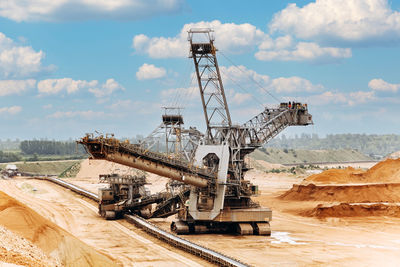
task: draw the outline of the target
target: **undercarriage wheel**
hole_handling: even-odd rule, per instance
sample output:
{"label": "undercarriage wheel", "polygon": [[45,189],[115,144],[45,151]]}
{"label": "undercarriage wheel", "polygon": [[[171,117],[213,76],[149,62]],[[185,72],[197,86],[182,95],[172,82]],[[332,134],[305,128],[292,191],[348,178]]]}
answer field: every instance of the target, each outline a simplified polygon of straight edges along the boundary
{"label": "undercarriage wheel", "polygon": [[237,232],[241,235],[252,235],[254,234],[254,230],[252,225],[249,223],[238,223],[237,226]]}
{"label": "undercarriage wheel", "polygon": [[144,218],[150,218],[151,216],[151,210],[147,209],[143,209],[138,212],[140,212],[140,216]]}
{"label": "undercarriage wheel", "polygon": [[194,231],[196,234],[200,234],[207,233],[209,231],[206,225],[194,225]]}
{"label": "undercarriage wheel", "polygon": [[105,211],[105,216],[104,216],[106,220],[112,220],[116,218],[116,212],[114,211]]}
{"label": "undercarriage wheel", "polygon": [[184,222],[180,221],[176,221],[171,223],[171,231],[176,233],[177,234],[188,234],[190,231],[188,224]]}
{"label": "undercarriage wheel", "polygon": [[268,222],[264,222],[262,223],[256,223],[256,229],[257,229],[256,231],[258,235],[261,235],[270,236],[271,234],[270,224]]}

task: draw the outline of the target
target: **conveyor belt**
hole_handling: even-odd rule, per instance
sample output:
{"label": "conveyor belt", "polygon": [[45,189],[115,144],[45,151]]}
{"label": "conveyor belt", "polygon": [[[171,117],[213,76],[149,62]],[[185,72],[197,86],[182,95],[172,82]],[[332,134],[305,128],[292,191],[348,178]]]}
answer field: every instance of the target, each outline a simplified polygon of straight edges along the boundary
{"label": "conveyor belt", "polygon": [[[139,227],[148,233],[154,236],[158,239],[167,243],[175,247],[199,257],[217,265],[222,266],[238,266],[243,267],[248,265],[237,260],[233,258],[222,254],[210,249],[204,247],[165,231],[154,225],[145,219],[140,217],[136,215],[129,215],[125,214],[124,217],[127,221]],[[36,178],[38,179],[45,180],[52,182],[68,189],[78,194],[98,202],[98,196],[95,194],[86,190],[57,178],[47,177]]]}

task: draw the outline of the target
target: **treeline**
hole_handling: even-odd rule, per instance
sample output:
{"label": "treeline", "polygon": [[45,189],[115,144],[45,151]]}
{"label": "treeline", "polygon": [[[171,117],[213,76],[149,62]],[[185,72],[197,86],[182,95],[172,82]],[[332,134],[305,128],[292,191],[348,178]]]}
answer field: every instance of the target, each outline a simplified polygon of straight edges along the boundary
{"label": "treeline", "polygon": [[400,135],[378,135],[356,134],[331,134],[321,138],[316,134],[308,135],[310,134],[303,134],[301,135],[288,138],[284,134],[280,137],[275,138],[268,143],[265,147],[274,147],[278,148],[314,150],[327,149],[353,149],[370,156],[376,157],[385,156],[396,151],[400,151]]}
{"label": "treeline", "polygon": [[11,162],[20,161],[22,158],[19,154],[10,152],[6,152],[0,151],[0,163],[9,162]]}
{"label": "treeline", "polygon": [[18,139],[13,140],[9,139],[3,140],[0,139],[0,150],[4,151],[5,150],[9,150],[7,151],[14,150],[18,150],[21,141]]}
{"label": "treeline", "polygon": [[53,141],[43,140],[25,140],[20,143],[20,149],[22,153],[29,155],[37,154],[40,155],[64,155],[83,154],[85,153],[84,148],[80,145],[78,145],[74,142]]}

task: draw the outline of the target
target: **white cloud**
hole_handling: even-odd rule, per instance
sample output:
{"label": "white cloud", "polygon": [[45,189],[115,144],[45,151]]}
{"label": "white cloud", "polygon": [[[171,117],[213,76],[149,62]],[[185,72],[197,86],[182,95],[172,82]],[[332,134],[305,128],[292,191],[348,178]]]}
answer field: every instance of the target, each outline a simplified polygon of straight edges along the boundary
{"label": "white cloud", "polygon": [[118,90],[125,90],[125,88],[113,79],[109,79],[103,84],[101,86],[97,80],[88,81],[82,80],[74,80],[70,78],[62,78],[60,79],[49,79],[40,81],[37,86],[40,95],[45,95],[56,94],[64,92],[71,94],[76,92],[80,90],[87,90],[92,93],[97,97],[103,97],[111,95],[114,92]]}
{"label": "white cloud", "polygon": [[[247,101],[252,98],[252,95],[248,93],[242,93],[236,92],[230,100],[231,103],[239,105]],[[228,104],[229,106],[229,103]]]}
{"label": "white cloud", "polygon": [[144,63],[141,67],[140,66],[137,72],[136,71],[136,76],[138,80],[142,80],[155,79],[161,78],[166,76],[166,70],[163,68],[156,67],[155,65],[149,64]]}
{"label": "white cloud", "polygon": [[5,17],[18,22],[25,21],[69,21],[95,19],[96,20],[106,19],[127,20],[135,20],[150,17],[156,15],[166,14],[179,12],[183,8],[184,2],[181,0],[114,0],[30,0],[18,0],[8,1],[0,1],[0,16]]}
{"label": "white cloud", "polygon": [[36,84],[36,80],[30,79],[26,80],[0,80],[0,96],[4,96],[14,94],[20,94],[30,89],[34,88]]}
{"label": "white cloud", "polygon": [[136,35],[133,39],[133,47],[137,53],[146,54],[152,58],[188,57],[189,53],[189,45],[187,40],[188,32],[191,28],[209,28],[214,29],[216,38],[215,41],[216,47],[221,51],[236,54],[243,53],[251,51],[258,46],[259,51],[255,55],[257,59],[268,61],[272,60],[287,61],[317,61],[324,62],[335,61],[339,59],[352,57],[351,49],[347,48],[327,47],[323,47],[313,42],[299,42],[295,40],[289,35],[281,36],[274,39],[253,25],[246,23],[242,24],[226,23],[222,23],[217,20],[209,22],[201,21],[201,22],[185,24],[178,35],[174,37],[149,37],[143,34]]}
{"label": "white cloud", "polygon": [[[311,105],[319,106],[320,105],[337,104],[341,104],[349,106],[355,106],[353,105],[363,104],[375,100],[375,95],[373,91],[366,92],[364,91],[359,91],[347,93],[327,91],[324,93],[307,97],[296,98],[300,101],[305,102]],[[288,100],[292,100],[292,98],[284,98]]]}
{"label": "white cloud", "polygon": [[372,91],[367,92],[363,91],[356,91],[358,92],[353,92],[349,93],[349,98],[351,99],[352,103],[349,104],[352,105],[360,103],[366,103],[370,101],[375,99],[375,93]]}
{"label": "white cloud", "polygon": [[269,26],[271,32],[281,32],[293,35],[298,38],[321,41],[328,43],[332,41],[335,43],[353,43],[368,42],[383,43],[395,40],[400,41],[400,13],[391,9],[387,0],[317,0],[302,7],[299,7],[295,4],[290,4],[275,15]]}
{"label": "white cloud", "polygon": [[299,42],[295,40],[289,35],[281,36],[274,39],[253,25],[246,23],[242,24],[226,23],[222,23],[217,20],[209,22],[201,21],[201,22],[185,24],[178,35],[174,37],[149,37],[143,34],[136,35],[133,39],[132,46],[137,53],[146,54],[152,58],[188,57],[189,53],[189,45],[187,40],[188,32],[191,28],[209,28],[214,29],[216,38],[215,43],[216,47],[221,51],[235,54],[244,53],[252,50],[258,46],[259,51],[254,56],[259,60],[263,60],[268,61],[272,60],[287,61],[319,61],[323,62],[336,61],[337,59],[348,58],[352,55],[350,48],[324,47],[312,42]]}
{"label": "white cloud", "polygon": [[277,78],[272,80],[270,86],[269,84],[269,88],[273,89],[275,92],[279,93],[300,92],[313,92],[321,90],[325,88],[322,85],[318,84],[317,85],[313,84],[308,80],[303,78],[294,76],[295,77],[289,77],[287,78],[283,77]]}
{"label": "white cloud", "polygon": [[125,88],[113,79],[109,79],[99,88],[89,88],[89,92],[93,93],[95,96],[96,97],[100,98],[101,97],[109,96],[110,95],[114,92],[120,90],[125,90]]}
{"label": "white cloud", "polygon": [[369,82],[368,86],[373,90],[378,91],[384,91],[397,92],[400,88],[400,84],[392,84],[387,82],[382,79],[373,79]]}
{"label": "white cloud", "polygon": [[88,81],[80,80],[74,80],[70,78],[62,78],[60,79],[49,79],[40,81],[37,86],[40,94],[56,94],[65,91],[69,94],[73,93],[85,88],[97,86],[98,82],[98,81],[94,80],[89,82]]}
{"label": "white cloud", "polygon": [[7,78],[16,78],[29,77],[39,73],[50,68],[42,67],[42,61],[46,55],[41,51],[35,51],[32,47],[28,46],[21,46],[17,44],[11,39],[7,37],[2,33],[0,31],[0,77]]}
{"label": "white cloud", "polygon": [[224,84],[229,86],[232,85],[232,87],[239,86],[243,87],[245,89],[249,89],[250,85],[253,87],[258,87],[260,86],[264,89],[268,90],[272,90],[278,93],[299,92],[313,92],[318,91],[324,89],[323,85],[318,84],[314,84],[308,80],[300,77],[281,77],[272,79],[267,75],[260,74],[253,70],[248,69],[244,66],[233,66],[229,67],[221,66],[220,68],[222,77]]}
{"label": "white cloud", "polygon": [[153,58],[162,58],[187,57],[189,53],[187,37],[188,39],[188,31],[192,28],[210,28],[214,29],[216,38],[215,43],[217,48],[225,52],[236,53],[241,53],[247,51],[263,41],[266,36],[264,32],[258,29],[253,25],[246,23],[242,24],[226,23],[222,23],[217,20],[209,22],[201,21],[201,22],[185,24],[178,35],[174,37],[153,37],[151,38],[143,34],[137,35],[133,38],[133,48],[137,52],[146,54]]}
{"label": "white cloud", "polygon": [[20,106],[13,106],[9,107],[6,107],[0,108],[0,114],[5,114],[14,115],[20,113],[22,111],[22,107]]}
{"label": "white cloud", "polygon": [[103,112],[98,112],[90,110],[86,110],[88,111],[65,111],[67,112],[58,111],[48,116],[50,118],[60,119],[63,118],[75,118],[75,117],[87,119],[103,118],[107,115]]}
{"label": "white cloud", "polygon": [[220,70],[223,82],[228,85],[231,84],[237,84],[241,85],[245,84],[254,83],[254,81],[258,83],[262,86],[268,86],[270,83],[270,77],[267,75],[258,74],[256,71],[249,69],[242,65],[238,65],[240,66],[232,66],[228,67],[222,66],[221,65]]}
{"label": "white cloud", "polygon": [[254,55],[258,60],[269,61],[305,61],[326,62],[335,61],[339,59],[348,58],[352,56],[351,48],[323,47],[319,46],[317,43],[309,42],[300,42],[295,45],[292,41],[284,40],[279,40],[279,38],[274,42],[273,40],[269,40],[264,42],[259,46],[260,50]]}

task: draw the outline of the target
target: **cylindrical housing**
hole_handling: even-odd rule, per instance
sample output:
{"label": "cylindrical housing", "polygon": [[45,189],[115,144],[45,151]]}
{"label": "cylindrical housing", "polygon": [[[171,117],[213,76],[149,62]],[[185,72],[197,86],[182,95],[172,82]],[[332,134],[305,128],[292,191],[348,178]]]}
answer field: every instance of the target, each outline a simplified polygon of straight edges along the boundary
{"label": "cylindrical housing", "polygon": [[162,176],[175,180],[180,181],[186,184],[192,185],[198,187],[206,187],[208,183],[207,179],[196,176],[189,174],[182,173],[178,170],[159,164],[149,160],[128,155],[117,153],[111,153],[106,155],[107,160],[149,172]]}

